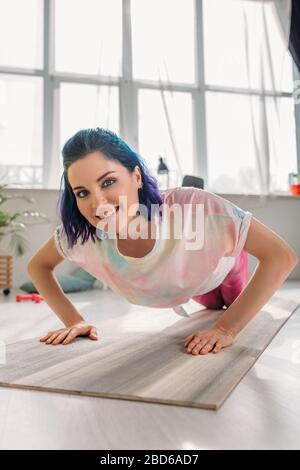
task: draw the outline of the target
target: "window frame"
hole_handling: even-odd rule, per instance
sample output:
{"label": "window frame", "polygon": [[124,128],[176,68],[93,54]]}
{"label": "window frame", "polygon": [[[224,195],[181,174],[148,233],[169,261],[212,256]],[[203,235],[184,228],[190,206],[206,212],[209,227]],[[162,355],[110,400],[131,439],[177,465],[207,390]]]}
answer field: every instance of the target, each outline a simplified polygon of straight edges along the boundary
{"label": "window frame", "polygon": [[[138,93],[140,89],[169,90],[180,92],[190,93],[192,101],[193,143],[193,154],[194,174],[203,178],[207,183],[208,179],[205,95],[207,91],[241,94],[250,94],[250,89],[224,86],[206,85],[204,75],[204,53],[203,4],[202,0],[194,0],[195,22],[195,84],[189,84],[158,82],[150,80],[140,80],[132,78],[132,53],[130,0],[122,0],[122,26],[123,30],[122,45],[122,77],[115,77],[95,76],[83,74],[55,72],[54,67],[54,36],[55,0],[43,0],[44,6],[44,20],[43,69],[29,69],[0,66],[0,73],[28,76],[37,76],[43,78],[43,175],[42,189],[56,189],[57,183],[49,180],[50,170],[55,164],[59,173],[59,162],[57,157],[60,153],[59,130],[59,87],[62,82],[117,86],[119,90],[120,122],[119,121],[120,136],[131,146],[139,151],[138,122]],[[300,172],[300,107],[295,104],[295,114],[298,172]],[[270,95],[274,97],[274,93],[262,93],[258,90],[251,90],[251,94],[265,96]],[[286,97],[293,97],[293,92],[278,92],[275,96]],[[300,75],[294,64],[293,69],[293,80],[299,79]],[[130,106],[125,105],[130,102]]]}

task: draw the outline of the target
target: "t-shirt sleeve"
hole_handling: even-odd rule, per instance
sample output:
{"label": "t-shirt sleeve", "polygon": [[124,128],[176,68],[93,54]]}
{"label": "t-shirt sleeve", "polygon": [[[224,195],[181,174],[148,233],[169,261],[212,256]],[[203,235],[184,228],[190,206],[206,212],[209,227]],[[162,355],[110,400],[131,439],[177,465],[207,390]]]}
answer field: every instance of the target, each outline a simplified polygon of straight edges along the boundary
{"label": "t-shirt sleeve", "polygon": [[76,243],[71,247],[69,245],[67,236],[62,223],[56,227],[53,234],[54,238],[55,245],[59,254],[64,258],[77,264],[78,264],[88,270],[94,262],[97,251],[94,244],[91,239],[82,244],[82,239],[77,239]]}
{"label": "t-shirt sleeve", "polygon": [[244,210],[230,201],[213,193],[207,192],[207,206],[206,210],[208,214],[215,218],[218,218],[223,221],[222,228],[225,231],[221,234],[224,244],[224,256],[229,257],[236,257],[240,254],[244,247],[253,214],[251,212]]}
{"label": "t-shirt sleeve", "polygon": [[70,249],[68,248],[68,244],[67,237],[62,224],[61,224],[56,227],[53,236],[54,234],[55,247],[56,245],[57,250],[62,257],[67,259],[71,258],[70,254]]}
{"label": "t-shirt sleeve", "polygon": [[230,248],[225,256],[234,257],[238,256],[241,252],[245,245],[253,214],[249,211],[245,211],[239,207],[234,204],[230,202],[232,213],[232,224],[233,222],[232,236],[229,240],[229,244]]}
{"label": "t-shirt sleeve", "polygon": [[204,249],[219,256],[232,257],[238,256],[244,247],[253,214],[250,212],[242,209],[230,201],[209,191],[197,188],[180,187],[173,194],[172,200],[181,203],[204,204],[204,223],[205,227],[204,236]]}

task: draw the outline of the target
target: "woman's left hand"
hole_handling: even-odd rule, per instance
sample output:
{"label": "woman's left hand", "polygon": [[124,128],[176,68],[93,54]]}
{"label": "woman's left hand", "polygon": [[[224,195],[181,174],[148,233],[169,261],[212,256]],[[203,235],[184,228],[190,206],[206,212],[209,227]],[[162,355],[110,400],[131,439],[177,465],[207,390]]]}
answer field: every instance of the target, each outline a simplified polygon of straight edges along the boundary
{"label": "woman's left hand", "polygon": [[190,335],[185,339],[185,347],[187,348],[187,352],[194,354],[206,354],[210,352],[217,353],[223,348],[229,346],[233,343],[234,339],[234,334],[228,331],[214,326],[211,330],[200,330],[196,331]]}

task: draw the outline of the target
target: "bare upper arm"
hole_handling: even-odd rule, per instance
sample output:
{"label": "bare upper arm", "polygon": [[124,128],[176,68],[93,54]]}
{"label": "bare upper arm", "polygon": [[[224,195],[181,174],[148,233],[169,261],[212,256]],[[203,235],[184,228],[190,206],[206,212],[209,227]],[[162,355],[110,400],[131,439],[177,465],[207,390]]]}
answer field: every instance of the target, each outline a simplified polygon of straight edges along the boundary
{"label": "bare upper arm", "polygon": [[53,269],[60,263],[65,259],[59,254],[56,247],[53,234],[49,239],[42,244],[42,245],[29,261],[28,266],[28,270],[32,266],[37,265]]}
{"label": "bare upper arm", "polygon": [[290,258],[292,262],[298,262],[298,257],[294,251],[282,238],[269,228],[254,217],[252,217],[245,244],[243,249],[260,260],[276,256],[282,254],[286,254],[288,258]]}

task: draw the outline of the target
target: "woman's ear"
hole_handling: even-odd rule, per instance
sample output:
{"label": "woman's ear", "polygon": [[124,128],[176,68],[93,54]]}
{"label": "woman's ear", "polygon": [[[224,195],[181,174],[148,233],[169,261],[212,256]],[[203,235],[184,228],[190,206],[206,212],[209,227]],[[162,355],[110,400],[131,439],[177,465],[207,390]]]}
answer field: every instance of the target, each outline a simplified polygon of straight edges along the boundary
{"label": "woman's ear", "polygon": [[141,171],[138,165],[135,168],[136,181],[140,186],[142,183],[142,178]]}

